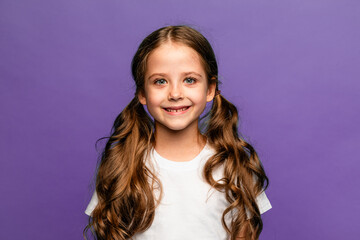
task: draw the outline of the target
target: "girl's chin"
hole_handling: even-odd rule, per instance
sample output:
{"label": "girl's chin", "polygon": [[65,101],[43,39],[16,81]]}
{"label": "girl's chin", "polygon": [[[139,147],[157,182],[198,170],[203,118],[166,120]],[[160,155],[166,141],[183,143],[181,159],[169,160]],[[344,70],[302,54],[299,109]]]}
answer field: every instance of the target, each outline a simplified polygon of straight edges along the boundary
{"label": "girl's chin", "polygon": [[198,126],[197,120],[190,123],[186,123],[185,121],[178,120],[180,121],[174,121],[170,123],[164,123],[156,121],[155,122],[155,126],[159,131],[159,128],[167,131],[178,132],[183,131],[192,127],[193,125],[196,129]]}

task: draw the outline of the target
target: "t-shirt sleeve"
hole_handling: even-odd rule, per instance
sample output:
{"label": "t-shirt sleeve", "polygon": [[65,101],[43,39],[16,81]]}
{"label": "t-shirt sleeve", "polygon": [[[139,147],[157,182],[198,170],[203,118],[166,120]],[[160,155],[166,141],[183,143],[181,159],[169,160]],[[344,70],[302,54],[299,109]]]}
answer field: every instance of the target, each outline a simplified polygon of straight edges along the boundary
{"label": "t-shirt sleeve", "polygon": [[[260,212],[260,214],[262,214],[271,209],[272,207],[269,200],[268,199],[265,193],[265,191],[262,191],[256,198],[256,202]],[[247,218],[248,219],[252,218],[251,217],[251,214],[246,208]]]}
{"label": "t-shirt sleeve", "polygon": [[96,191],[95,190],[90,201],[85,211],[85,215],[86,214],[89,216],[91,216],[92,211],[93,211],[98,203],[98,199]]}
{"label": "t-shirt sleeve", "polygon": [[265,191],[263,191],[257,196],[256,201],[256,202],[258,206],[260,213],[261,214],[262,214],[267,211],[271,209],[272,207],[269,200],[268,199],[265,193]]}

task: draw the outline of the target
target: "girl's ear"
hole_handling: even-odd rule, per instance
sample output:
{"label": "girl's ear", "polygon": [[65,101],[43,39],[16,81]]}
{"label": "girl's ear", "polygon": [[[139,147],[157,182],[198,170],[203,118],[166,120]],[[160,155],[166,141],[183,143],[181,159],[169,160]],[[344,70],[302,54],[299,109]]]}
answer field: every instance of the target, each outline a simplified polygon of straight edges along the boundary
{"label": "girl's ear", "polygon": [[207,95],[207,102],[208,102],[212,101],[215,95],[216,83],[211,83],[208,88]]}
{"label": "girl's ear", "polygon": [[139,101],[142,105],[146,105],[146,98],[144,93],[141,89],[138,94],[138,97]]}

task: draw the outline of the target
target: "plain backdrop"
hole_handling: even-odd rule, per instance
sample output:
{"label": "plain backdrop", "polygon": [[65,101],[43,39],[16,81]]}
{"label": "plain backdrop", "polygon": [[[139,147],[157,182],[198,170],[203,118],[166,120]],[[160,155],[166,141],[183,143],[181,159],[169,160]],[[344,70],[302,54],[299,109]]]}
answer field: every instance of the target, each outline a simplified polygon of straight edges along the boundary
{"label": "plain backdrop", "polygon": [[142,39],[157,28],[168,25],[187,24],[194,27],[204,34],[212,44],[218,60],[222,94],[238,107],[241,133],[257,150],[270,180],[270,187],[266,191],[273,208],[263,215],[264,229],[260,239],[276,240],[333,239],[357,239],[360,234],[358,217],[360,210],[359,148],[360,32],[360,2],[356,0],[186,0],[71,0],[65,1],[43,0],[0,0],[0,7],[0,198],[0,239],[82,239],[82,232],[88,219],[84,212],[93,191],[92,185],[99,149],[95,149],[96,140],[109,134],[113,121],[134,95],[134,86],[130,72],[131,59]]}

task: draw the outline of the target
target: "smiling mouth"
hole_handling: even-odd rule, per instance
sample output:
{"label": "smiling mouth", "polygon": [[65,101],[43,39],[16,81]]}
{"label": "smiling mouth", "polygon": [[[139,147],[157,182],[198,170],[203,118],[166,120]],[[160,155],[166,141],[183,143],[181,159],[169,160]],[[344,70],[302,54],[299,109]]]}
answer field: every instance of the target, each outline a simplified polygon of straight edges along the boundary
{"label": "smiling mouth", "polygon": [[186,107],[178,108],[164,108],[165,111],[170,112],[181,112],[187,110],[190,106]]}

